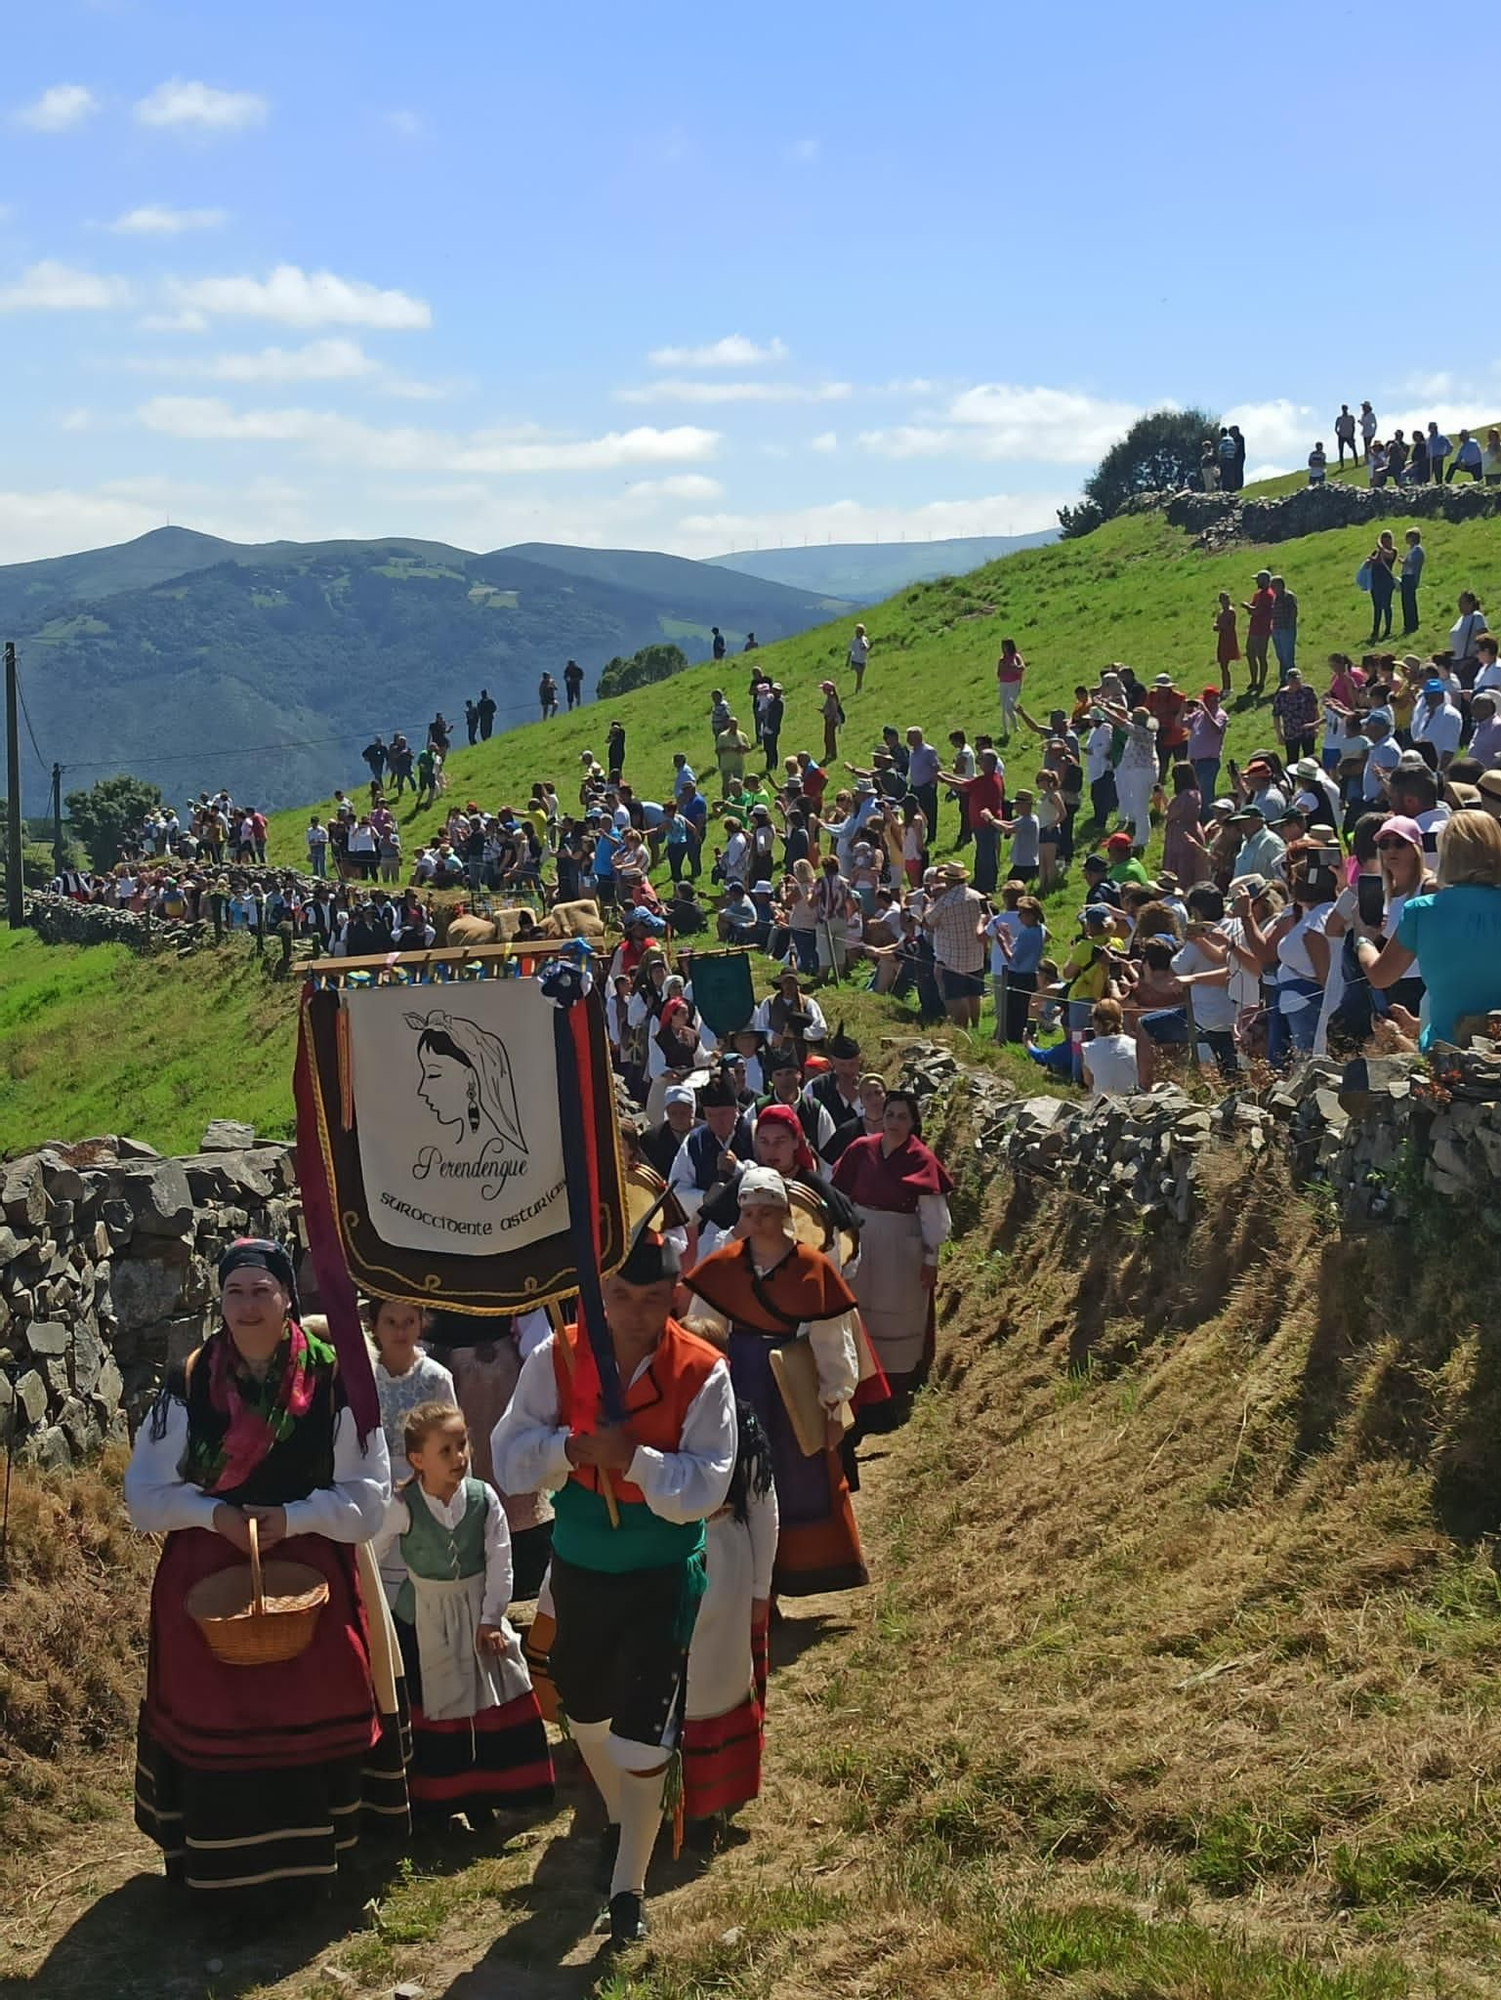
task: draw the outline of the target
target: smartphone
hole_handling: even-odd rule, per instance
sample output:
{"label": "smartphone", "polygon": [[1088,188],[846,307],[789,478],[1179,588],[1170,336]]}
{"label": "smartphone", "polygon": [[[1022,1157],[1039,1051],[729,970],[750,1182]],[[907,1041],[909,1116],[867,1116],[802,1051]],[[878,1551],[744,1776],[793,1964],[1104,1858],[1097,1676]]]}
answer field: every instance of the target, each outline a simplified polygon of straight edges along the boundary
{"label": "smartphone", "polygon": [[1342,852],[1338,845],[1320,845],[1313,850],[1312,858],[1317,865],[1323,868],[1332,870],[1337,869],[1342,860]]}
{"label": "smartphone", "polygon": [[1362,922],[1368,926],[1377,927],[1382,923],[1385,906],[1385,888],[1380,875],[1360,874],[1356,881],[1358,913]]}

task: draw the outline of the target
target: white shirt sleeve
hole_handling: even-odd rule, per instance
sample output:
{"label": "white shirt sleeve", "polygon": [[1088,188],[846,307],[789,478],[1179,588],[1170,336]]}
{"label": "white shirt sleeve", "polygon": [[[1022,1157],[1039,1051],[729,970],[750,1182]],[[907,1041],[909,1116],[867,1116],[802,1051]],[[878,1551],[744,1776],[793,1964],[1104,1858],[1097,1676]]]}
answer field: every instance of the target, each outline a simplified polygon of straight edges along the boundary
{"label": "white shirt sleeve", "polygon": [[549,1335],[524,1362],[511,1403],[491,1433],[492,1470],[501,1491],[516,1495],[556,1490],[567,1482],[571,1469],[565,1450],[570,1428],[562,1422],[553,1358],[554,1336]]}
{"label": "white shirt sleeve", "polygon": [[334,1541],[353,1544],[369,1540],[381,1530],[392,1488],[389,1456],[383,1432],[376,1427],[361,1446],[353,1413],[345,1408],[336,1417],[333,1440],[334,1468],[332,1483],[285,1507],[287,1534],[319,1533]]}
{"label": "white shirt sleeve", "polygon": [[826,1408],[836,1406],[852,1397],[858,1384],[858,1357],[852,1312],[847,1312],[834,1317],[807,1323],[806,1333],[813,1350],[817,1370],[820,1400]]}
{"label": "white shirt sleeve", "polygon": [[683,1524],[712,1515],[727,1498],[738,1448],[735,1402],[728,1365],[720,1359],[690,1405],[683,1423],[678,1451],[667,1453],[645,1446],[637,1447],[625,1477],[641,1489],[651,1511],[668,1522]]}
{"label": "white shirt sleeve", "polygon": [[751,1496],[748,1501],[747,1524],[751,1542],[753,1565],[752,1598],[759,1601],[769,1598],[772,1588],[775,1557],[779,1532],[779,1515],[774,1484],[764,1496]]}
{"label": "white shirt sleeve", "polygon": [[406,1533],[410,1525],[410,1517],[406,1500],[398,1495],[394,1494],[387,1504],[381,1528],[371,1540],[371,1553],[378,1567],[384,1565],[399,1538]]}
{"label": "white shirt sleeve", "polygon": [[[284,1507],[287,1534],[320,1533],[332,1540],[349,1543],[368,1541],[381,1530],[391,1489],[389,1461],[384,1436],[378,1428],[370,1434],[362,1453],[354,1417],[347,1409],[340,1412],[334,1426],[334,1483]],[[194,1527],[212,1528],[217,1499],[181,1478],[177,1469],[187,1442],[187,1406],[174,1400],[168,1404],[165,1431],[153,1441],[150,1422],[140,1428],[124,1482],[125,1501],[133,1524],[142,1531],[162,1533]]]}
{"label": "white shirt sleeve", "polygon": [[485,1561],[485,1588],[481,1614],[481,1623],[498,1627],[502,1622],[511,1599],[513,1584],[513,1562],[509,1528],[504,1508],[494,1490],[486,1485],[487,1509],[484,1539]]}
{"label": "white shirt sleeve", "polygon": [[936,1263],[939,1246],[950,1237],[952,1226],[946,1197],[940,1194],[923,1194],[918,1197],[918,1216],[924,1248],[924,1263]]}
{"label": "white shirt sleeve", "polygon": [[519,1354],[523,1364],[544,1340],[550,1336],[551,1323],[545,1308],[537,1308],[524,1315],[518,1316],[516,1323],[516,1334]]}
{"label": "white shirt sleeve", "polygon": [[686,1218],[691,1222],[696,1219],[705,1195],[695,1184],[693,1164],[688,1149],[688,1141],[686,1137],[680,1145],[672,1163],[668,1177],[668,1185],[681,1207]]}
{"label": "white shirt sleeve", "polygon": [[142,1532],[165,1533],[195,1527],[212,1528],[216,1499],[180,1477],[178,1468],[187,1443],[187,1411],[184,1403],[173,1399],[166,1404],[164,1435],[153,1440],[150,1419],[139,1427],[123,1482],[124,1501],[133,1526]]}

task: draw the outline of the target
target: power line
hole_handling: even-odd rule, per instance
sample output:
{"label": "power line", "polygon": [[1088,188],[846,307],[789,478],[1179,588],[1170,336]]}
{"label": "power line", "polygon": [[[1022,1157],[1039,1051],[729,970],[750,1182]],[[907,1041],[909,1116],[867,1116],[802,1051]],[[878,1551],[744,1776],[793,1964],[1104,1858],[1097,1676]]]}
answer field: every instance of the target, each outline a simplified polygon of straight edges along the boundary
{"label": "power line", "polygon": [[30,742],[39,765],[44,775],[51,779],[51,767],[43,757],[39,747],[26,704],[24,689],[18,666],[16,676],[16,684],[21,710]]}

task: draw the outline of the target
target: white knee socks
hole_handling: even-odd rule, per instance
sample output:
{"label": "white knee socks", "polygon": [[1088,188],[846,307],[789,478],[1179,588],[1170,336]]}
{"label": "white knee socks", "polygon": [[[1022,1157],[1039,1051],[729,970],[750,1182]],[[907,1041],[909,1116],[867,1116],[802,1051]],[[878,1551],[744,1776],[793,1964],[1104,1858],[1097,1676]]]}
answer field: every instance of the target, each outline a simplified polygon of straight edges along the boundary
{"label": "white knee socks", "polygon": [[569,1718],[569,1730],[603,1799],[608,1819],[613,1823],[619,1823],[621,1818],[621,1773],[609,1750],[610,1724],[605,1720],[584,1723]]}
{"label": "white knee socks", "polygon": [[611,1886],[611,1898],[626,1890],[638,1895],[644,1894],[646,1875],[660,1825],[662,1810],[663,1772],[658,1770],[645,1775],[629,1772],[619,1772],[621,1836]]}

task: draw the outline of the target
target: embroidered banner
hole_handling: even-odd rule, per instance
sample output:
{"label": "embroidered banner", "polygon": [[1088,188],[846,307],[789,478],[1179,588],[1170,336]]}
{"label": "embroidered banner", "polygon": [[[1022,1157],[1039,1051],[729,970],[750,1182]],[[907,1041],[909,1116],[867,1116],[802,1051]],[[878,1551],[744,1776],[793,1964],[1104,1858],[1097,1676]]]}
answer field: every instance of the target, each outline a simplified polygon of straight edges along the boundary
{"label": "embroidered banner", "polygon": [[351,1079],[363,1180],[372,1224],[382,1239],[393,1246],[425,1253],[477,1257],[526,1246],[567,1226],[552,1005],[534,979],[507,978],[434,986],[346,989],[341,997],[348,1016]]}
{"label": "embroidered banner", "polygon": [[[578,1276],[567,1196],[554,1006],[532,977],[494,977],[444,982],[320,987],[304,996],[304,1025],[309,1047],[309,1105],[299,1107],[299,1141],[309,1117],[349,1275],[363,1291],[471,1313],[515,1312],[577,1289]],[[599,1269],[615,1269],[626,1248],[625,1193],[602,1008],[595,992],[579,1005],[578,1061],[587,1080],[587,1137],[598,1179]]]}

